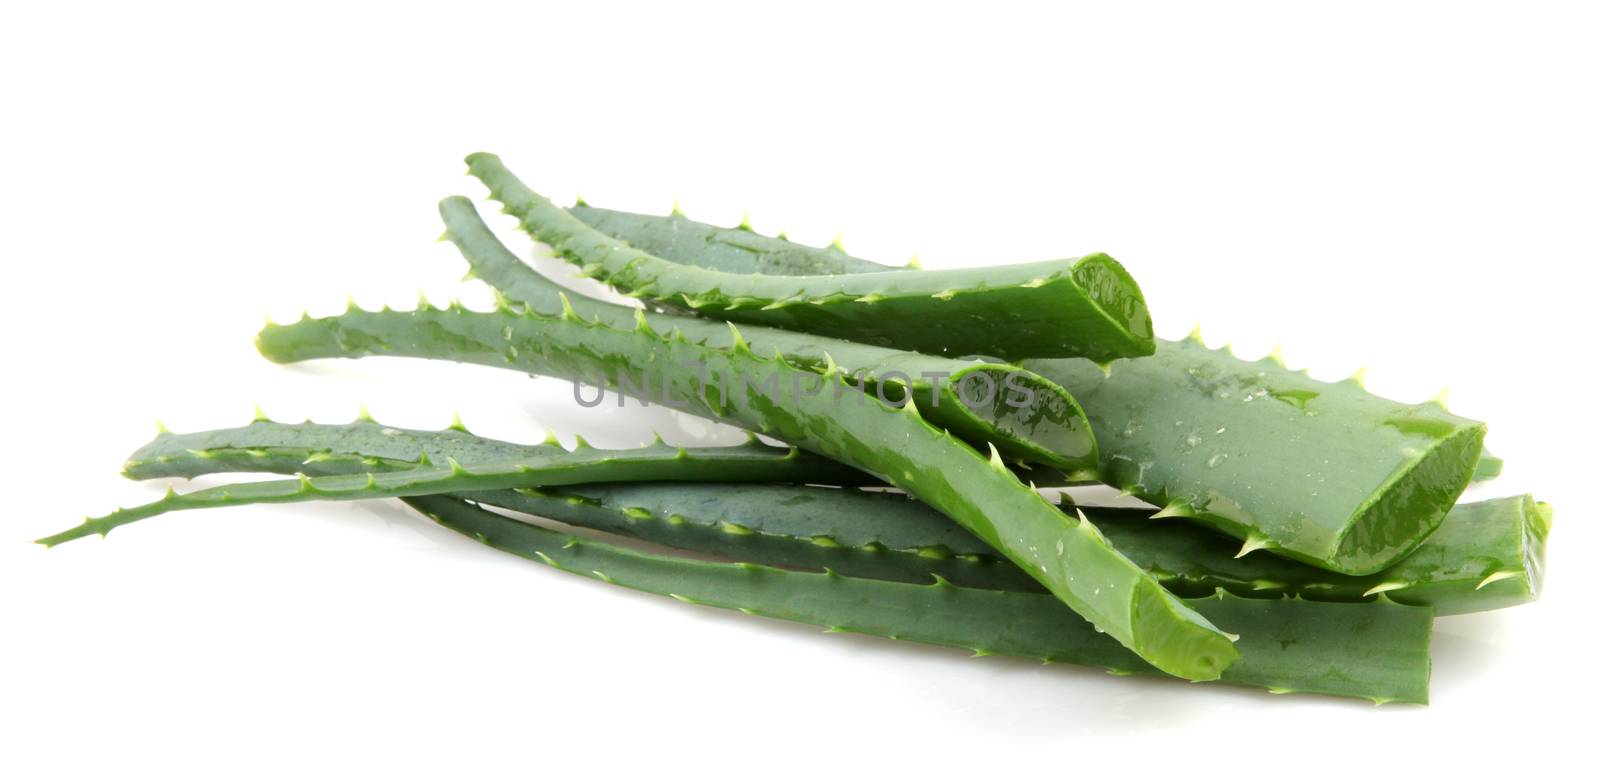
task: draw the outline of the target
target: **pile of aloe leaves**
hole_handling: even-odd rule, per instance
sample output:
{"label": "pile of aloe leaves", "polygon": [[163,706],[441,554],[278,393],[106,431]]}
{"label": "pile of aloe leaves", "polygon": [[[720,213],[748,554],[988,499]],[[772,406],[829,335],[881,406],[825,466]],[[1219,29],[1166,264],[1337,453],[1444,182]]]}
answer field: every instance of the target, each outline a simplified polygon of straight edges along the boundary
{"label": "pile of aloe leaves", "polygon": [[[489,546],[580,575],[682,601],[913,642],[1182,679],[1395,702],[1426,703],[1434,616],[1493,610],[1531,601],[1539,594],[1552,508],[1528,495],[1458,504],[1469,484],[1496,476],[1501,461],[1483,451],[1485,425],[1450,413],[1441,401],[1405,405],[1368,393],[1357,379],[1328,383],[1286,368],[1278,355],[1244,361],[1199,339],[1157,340],[1139,285],[1108,255],[957,270],[894,267],[740,228],[552,202],[527,187],[492,154],[469,155],[468,168],[528,236],[633,301],[628,305],[581,296],[545,278],[492,234],[472,202],[454,196],[439,203],[445,236],[498,300],[488,312],[461,306],[364,310],[264,327],[256,346],[275,363],[386,355],[471,363],[572,380],[623,402],[651,402],[747,430],[746,443],[720,447],[565,448],[552,438],[533,446],[478,437],[458,423],[438,432],[383,425],[364,413],[351,424],[280,424],[259,415],[246,426],[157,437],[128,458],[125,474],[139,480],[247,472],[279,478],[217,485],[114,511],[38,541],[52,546],[172,511],[261,503],[397,498],[430,520]],[[1098,485],[1116,489],[1128,503],[1110,508],[1075,504],[1073,492]]]}

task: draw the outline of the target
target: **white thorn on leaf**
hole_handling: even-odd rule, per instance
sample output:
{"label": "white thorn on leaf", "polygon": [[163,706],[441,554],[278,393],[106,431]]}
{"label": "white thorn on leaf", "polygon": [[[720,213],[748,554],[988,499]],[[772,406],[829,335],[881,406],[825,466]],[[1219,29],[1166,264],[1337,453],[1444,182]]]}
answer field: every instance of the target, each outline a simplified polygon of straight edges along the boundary
{"label": "white thorn on leaf", "polygon": [[1275,544],[1268,538],[1259,534],[1253,533],[1246,538],[1237,554],[1233,557],[1240,558],[1252,552],[1266,548],[1271,547]]}
{"label": "white thorn on leaf", "polygon": [[1503,570],[1492,573],[1483,579],[1475,588],[1475,590],[1483,588],[1492,583],[1518,576],[1520,572],[1509,570]]}
{"label": "white thorn on leaf", "polygon": [[1374,586],[1362,593],[1362,597],[1366,597],[1387,592],[1393,590],[1408,587],[1410,583],[1395,581],[1387,581]]}

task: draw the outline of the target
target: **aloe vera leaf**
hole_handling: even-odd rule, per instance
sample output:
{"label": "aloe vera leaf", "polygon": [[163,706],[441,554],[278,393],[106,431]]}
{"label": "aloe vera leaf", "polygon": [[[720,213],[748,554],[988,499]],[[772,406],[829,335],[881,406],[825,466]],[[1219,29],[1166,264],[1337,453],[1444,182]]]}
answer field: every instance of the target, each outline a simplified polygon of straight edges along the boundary
{"label": "aloe vera leaf", "polygon": [[[1369,394],[1355,382],[1328,384],[1286,369],[1275,360],[1243,361],[1191,339],[1177,342],[1157,341],[1155,355],[1112,362],[1109,372],[1084,360],[1032,359],[1021,364],[1064,386],[1088,412],[1100,448],[1102,481],[1166,508],[1169,517],[1188,517],[1221,530],[1245,543],[1241,554],[1262,548],[1344,574],[1378,573],[1405,556],[1435,528],[1473,476],[1498,474],[1493,462],[1478,466],[1485,426],[1450,414],[1436,404],[1403,405]],[[693,266],[713,257],[728,270],[738,253],[724,249],[712,256],[692,239],[715,240],[705,225],[660,228],[651,217],[609,211],[590,222],[608,236],[631,242],[666,260]],[[744,269],[848,270],[861,268],[817,249],[791,268],[776,256],[794,251],[788,242],[744,232],[737,242],[748,255]]]}
{"label": "aloe vera leaf", "polygon": [[[927,583],[936,574],[959,586],[1040,592],[1045,589],[979,539],[922,503],[900,494],[839,488],[731,483],[595,483],[540,489],[464,491],[463,498],[575,525],[739,560],[880,579]],[[1148,521],[1143,510],[1079,506],[1115,547],[1181,597],[1206,596],[1220,588],[1245,597],[1297,596],[1316,601],[1361,602],[1382,594],[1401,604],[1433,607],[1438,615],[1485,611],[1533,601],[1542,586],[1544,550],[1552,515],[1550,506],[1525,495],[1457,505],[1433,535],[1407,557],[1376,575],[1349,576],[1282,559],[1236,559],[1237,544],[1220,534],[1182,522]],[[232,472],[332,474],[411,467],[419,456],[443,457],[453,446],[457,457],[480,461],[562,450],[558,447],[503,444],[454,431],[402,431],[377,425],[286,425],[259,421],[245,427],[194,434],[162,434],[132,455],[128,475],[141,479]],[[790,482],[808,480],[804,470]]]}
{"label": "aloe vera leaf", "polygon": [[[875,392],[882,387],[885,396],[898,402],[911,396],[925,419],[976,445],[995,444],[1007,458],[1072,470],[1093,468],[1098,460],[1095,440],[1080,406],[1062,387],[1016,367],[973,360],[955,360],[771,328],[751,327],[740,329],[747,345],[764,358],[781,352],[789,363],[820,374],[835,366]],[[598,319],[614,327],[632,326],[634,309],[563,293],[560,287],[542,276],[506,248],[485,225],[471,202],[462,197],[442,200],[438,207],[447,227],[446,235],[468,262],[472,273],[509,298],[548,316],[562,313],[564,299],[581,317]],[[701,318],[653,315],[649,323],[662,335],[680,334],[691,341],[725,348],[733,343],[728,324]],[[962,388],[970,386],[970,394],[964,397]]]}
{"label": "aloe vera leaf", "polygon": [[1163,515],[1196,520],[1245,541],[1241,554],[1261,548],[1337,572],[1360,575],[1379,572],[1407,555],[1438,526],[1472,477],[1486,430],[1483,424],[1452,415],[1437,403],[1401,404],[1369,394],[1355,379],[1325,384],[1270,360],[1243,361],[1192,338],[1159,345],[1155,357],[1116,362],[1107,369],[1073,360],[1030,360],[1024,365],[1063,385],[1084,404],[1102,446],[1101,481],[1165,508]]}
{"label": "aloe vera leaf", "polygon": [[816,375],[787,363],[782,356],[758,357],[737,334],[729,349],[656,334],[639,310],[635,329],[618,329],[599,321],[586,321],[568,308],[558,317],[504,307],[487,313],[425,306],[411,312],[351,310],[339,316],[265,327],[257,345],[269,360],[288,362],[328,357],[399,356],[468,362],[615,386],[620,376],[659,384],[673,408],[745,427],[864,470],[919,497],[1015,561],[1068,605],[1161,670],[1193,680],[1212,680],[1238,656],[1227,635],[1181,603],[1144,572],[1109,546],[1095,528],[1063,514],[1009,472],[992,446],[987,459],[970,446],[921,419],[911,399],[900,409],[858,393],[836,371],[813,386],[805,380]]}
{"label": "aloe vera leaf", "polygon": [[727,273],[673,263],[601,234],[519,182],[493,154],[479,153],[467,157],[469,172],[481,180],[531,236],[551,246],[557,256],[583,266],[586,273],[632,295],[673,304],[707,316],[744,323],[782,327],[888,347],[942,355],[987,354],[1010,360],[1032,356],[1082,356],[1102,361],[1154,352],[1150,317],[1139,288],[1121,265],[1103,253],[1072,259],[958,270],[798,277]]}
{"label": "aloe vera leaf", "polygon": [[[1456,506],[1436,532],[1402,560],[1375,576],[1381,581],[1363,594],[1381,593],[1399,602],[1432,605],[1439,614],[1467,613],[1505,607],[1536,600],[1543,584],[1545,547],[1554,515],[1552,506],[1525,495]],[[1306,586],[1308,594],[1322,586],[1313,584]]]}
{"label": "aloe vera leaf", "polygon": [[810,461],[799,450],[748,446],[725,448],[687,448],[656,445],[634,449],[610,450],[581,446],[572,451],[522,457],[515,460],[465,464],[450,456],[444,463],[386,472],[371,472],[227,484],[185,494],[170,491],[162,500],[119,510],[37,541],[49,547],[94,534],[106,535],[115,528],[176,510],[216,508],[261,503],[287,503],[315,500],[351,500],[459,492],[474,490],[580,483],[601,480],[676,480],[781,481],[794,477],[793,465]]}
{"label": "aloe vera leaf", "polygon": [[[525,459],[564,455],[567,451],[551,435],[542,444],[528,445],[475,436],[462,425],[439,431],[404,429],[378,423],[365,416],[349,424],[280,423],[261,418],[241,427],[189,433],[164,432],[128,457],[123,474],[137,480],[165,477],[191,477],[218,472],[249,472],[300,473],[325,475],[404,470],[451,459],[466,465],[513,464]],[[748,462],[769,462],[781,456],[782,462],[762,472],[775,482],[841,485],[880,484],[873,476],[807,452],[792,452],[762,443],[752,434],[742,445],[696,449],[698,457],[707,462],[730,460],[735,474]],[[659,451],[667,447],[659,435],[650,448]]]}
{"label": "aloe vera leaf", "polygon": [[[1046,594],[961,588],[944,581],[923,585],[848,577],[833,573],[796,572],[745,563],[719,563],[651,554],[556,532],[489,512],[450,497],[408,498],[408,503],[440,524],[497,549],[604,582],[696,604],[883,637],[972,650],[976,655],[998,654],[1104,668],[1116,673],[1157,673],[1155,669]],[[1220,675],[1223,682],[1284,692],[1305,692],[1368,698],[1378,702],[1426,703],[1432,611],[1385,601],[1373,604],[1327,604],[1294,599],[1248,600],[1221,592],[1214,596],[1185,602],[1190,609],[1242,632],[1238,643],[1243,656]]]}

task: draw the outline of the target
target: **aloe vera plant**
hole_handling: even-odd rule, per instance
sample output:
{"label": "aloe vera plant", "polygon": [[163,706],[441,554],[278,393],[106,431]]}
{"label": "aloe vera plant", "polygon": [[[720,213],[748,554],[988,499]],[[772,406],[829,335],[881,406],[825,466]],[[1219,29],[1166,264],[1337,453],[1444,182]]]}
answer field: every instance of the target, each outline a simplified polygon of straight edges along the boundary
{"label": "aloe vera plant", "polygon": [[699,314],[733,321],[795,329],[882,346],[944,355],[989,354],[1008,359],[1036,356],[1082,356],[1102,361],[1154,352],[1150,316],[1137,285],[1118,262],[1101,253],[1083,258],[962,270],[840,275],[826,278],[727,273],[676,264],[603,235],[521,183],[493,154],[477,153],[466,158],[470,173],[479,178],[531,236],[551,246],[558,256],[583,266],[586,273],[632,295],[685,307]]}
{"label": "aloe vera plant", "polygon": [[[1354,380],[1330,385],[1285,368],[1274,358],[1245,362],[1193,339],[1158,343],[1152,356],[1115,361],[1107,369],[1079,359],[1029,359],[1021,365],[1062,385],[1086,409],[1101,449],[1099,480],[1165,508],[1165,515],[1196,520],[1243,541],[1240,555],[1264,549],[1334,571],[1359,575],[1379,572],[1401,559],[1431,533],[1474,475],[1498,472],[1492,463],[1476,471],[1485,429],[1481,423],[1454,416],[1437,403],[1400,404],[1371,395]],[[667,261],[745,272],[767,269],[790,275],[860,270],[859,259],[848,263],[826,249],[811,249],[791,264],[782,257],[796,252],[794,244],[757,235],[685,223],[663,228],[658,218],[611,211],[593,216],[577,212],[598,229]],[[723,238],[736,238],[738,249],[704,247]]]}
{"label": "aloe vera plant", "polygon": [[[1158,671],[1046,594],[960,588],[944,580],[922,585],[848,577],[833,573],[797,572],[744,563],[718,563],[650,554],[553,531],[501,516],[449,497],[431,496],[406,500],[435,521],[490,546],[578,575],[691,603],[822,626],[837,632],[853,632],[971,650],[976,655],[1000,654],[1104,668],[1118,674]],[[1188,600],[1187,607],[1241,631],[1241,659],[1220,674],[1222,682],[1265,688],[1276,693],[1309,692],[1366,698],[1379,702],[1426,703],[1432,610],[1384,601],[1374,604],[1330,604],[1291,599],[1249,600],[1219,591],[1215,596]]]}
{"label": "aloe vera plant", "polygon": [[[1527,496],[1451,506],[1467,483],[1499,475],[1501,460],[1483,451],[1484,425],[1449,413],[1441,401],[1406,405],[1371,396],[1357,380],[1327,384],[1285,369],[1277,356],[1246,362],[1199,340],[1155,341],[1140,288],[1109,256],[943,272],[888,267],[843,253],[688,220],[555,205],[521,183],[494,155],[472,154],[467,167],[528,233],[594,277],[644,302],[638,310],[568,294],[536,273],[495,239],[466,199],[441,202],[447,235],[499,301],[491,313],[426,304],[410,312],[362,310],[280,326],[269,321],[256,342],[273,361],[399,355],[482,365],[588,383],[752,431],[745,445],[694,449],[655,444],[624,450],[518,444],[472,436],[459,421],[442,432],[390,428],[364,415],[351,425],[277,424],[262,416],[245,427],[157,438],[128,459],[124,473],[138,479],[243,471],[295,477],[224,485],[123,509],[40,540],[47,547],[176,510],[307,500],[401,499],[436,522],[493,547],[613,584],[702,604],[893,638],[1195,680],[1425,703],[1431,617],[1530,602],[1540,591],[1552,508]],[[1030,483],[1104,483],[1157,505],[1157,512],[1048,503]],[[546,529],[526,516],[735,561],[653,555]],[[759,432],[792,444],[779,449],[760,442]],[[908,493],[864,490],[885,483]]]}
{"label": "aloe vera plant", "polygon": [[543,315],[534,308],[473,312],[460,307],[371,312],[356,307],[339,316],[265,327],[257,345],[268,359],[285,362],[331,357],[404,356],[469,362],[613,385],[624,375],[636,381],[657,377],[672,407],[745,427],[856,467],[918,496],[1013,560],[1060,599],[1155,666],[1180,677],[1209,681],[1238,656],[1228,636],[1178,601],[1147,574],[1108,545],[1093,526],[1062,514],[1009,471],[991,446],[989,458],[919,417],[914,399],[897,408],[855,391],[835,370],[812,389],[814,373],[793,366],[776,353],[770,359],[754,353],[737,332],[726,348],[658,334],[640,311],[631,330],[581,318],[567,305],[561,315]]}
{"label": "aloe vera plant", "polygon": [[[972,360],[955,360],[758,326],[740,329],[744,340],[757,355],[771,357],[781,353],[789,363],[820,375],[832,369],[843,369],[856,384],[896,402],[914,398],[919,412],[929,421],[978,446],[991,442],[1008,458],[1070,470],[1092,469],[1098,460],[1095,441],[1081,408],[1063,388],[1041,377],[1012,366]],[[495,238],[466,198],[454,197],[443,200],[438,207],[447,227],[445,235],[468,261],[472,275],[485,281],[507,298],[548,315],[561,314],[565,300],[577,314],[620,328],[633,324],[632,309],[561,292],[560,287],[537,273]],[[734,334],[726,323],[690,317],[652,315],[650,323],[657,333],[721,347],[731,346]]]}
{"label": "aloe vera plant", "polygon": [[[656,483],[599,482],[549,488],[489,489],[464,492],[456,496],[561,522],[739,560],[871,578],[927,583],[936,575],[962,587],[1040,592],[1045,589],[993,549],[926,505],[900,494],[840,488],[770,484],[678,482]],[[1222,589],[1246,597],[1296,596],[1317,601],[1362,602],[1382,594],[1402,604],[1430,606],[1440,615],[1493,610],[1534,600],[1542,585],[1544,548],[1552,517],[1550,506],[1525,495],[1457,505],[1434,534],[1406,558],[1374,576],[1348,576],[1281,559],[1236,559],[1236,542],[1187,523],[1146,520],[1147,510],[1077,506],[1116,547],[1180,597],[1201,597]],[[130,477],[146,479],[228,472],[341,474],[376,466],[391,470],[416,466],[417,457],[455,456],[481,462],[562,450],[557,446],[523,446],[476,438],[458,431],[403,431],[366,422],[353,425],[284,425],[261,421],[244,427],[185,435],[165,433],[134,453],[128,463]],[[825,462],[796,463],[793,482],[831,483]],[[741,460],[731,448],[725,456]]]}

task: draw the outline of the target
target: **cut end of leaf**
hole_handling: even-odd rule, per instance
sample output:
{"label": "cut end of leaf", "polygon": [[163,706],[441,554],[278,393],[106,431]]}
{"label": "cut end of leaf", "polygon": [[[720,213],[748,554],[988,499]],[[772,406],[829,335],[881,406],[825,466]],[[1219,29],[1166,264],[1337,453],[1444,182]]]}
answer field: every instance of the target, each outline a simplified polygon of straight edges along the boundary
{"label": "cut end of leaf", "polygon": [[1115,328],[1120,338],[1114,348],[1084,356],[1102,362],[1111,358],[1148,356],[1155,352],[1155,340],[1151,316],[1140,287],[1121,264],[1105,254],[1095,254],[1075,261],[1071,269],[1072,280],[1094,304],[1107,324]]}
{"label": "cut end of leaf", "polygon": [[1339,535],[1338,542],[1323,567],[1351,575],[1375,574],[1408,554],[1435,529],[1471,481],[1477,465],[1485,430],[1484,425],[1441,412],[1392,419],[1389,424],[1403,432],[1431,437],[1432,443],[1393,473]]}
{"label": "cut end of leaf", "polygon": [[1218,629],[1207,619],[1169,594],[1152,579],[1146,577],[1138,583],[1133,592],[1133,626],[1141,629],[1130,647],[1145,660],[1168,674],[1192,681],[1216,680],[1241,655],[1229,635]]}

